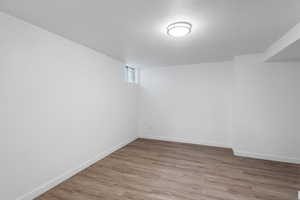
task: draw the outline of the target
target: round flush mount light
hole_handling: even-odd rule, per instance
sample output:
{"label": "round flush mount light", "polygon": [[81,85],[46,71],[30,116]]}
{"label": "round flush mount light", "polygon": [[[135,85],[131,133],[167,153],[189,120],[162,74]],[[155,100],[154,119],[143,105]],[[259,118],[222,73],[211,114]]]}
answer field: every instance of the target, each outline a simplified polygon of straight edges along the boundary
{"label": "round flush mount light", "polygon": [[170,24],[167,28],[167,34],[174,37],[182,37],[188,35],[190,32],[191,34],[192,24],[188,22],[177,22]]}

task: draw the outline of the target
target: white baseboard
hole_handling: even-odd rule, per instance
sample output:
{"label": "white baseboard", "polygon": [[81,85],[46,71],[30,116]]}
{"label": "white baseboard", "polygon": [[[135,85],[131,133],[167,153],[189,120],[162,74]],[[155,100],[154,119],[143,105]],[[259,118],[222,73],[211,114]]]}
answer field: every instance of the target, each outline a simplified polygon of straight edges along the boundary
{"label": "white baseboard", "polygon": [[[104,158],[115,151],[125,146],[136,139],[138,137],[134,137],[126,140],[126,141],[119,144],[107,150],[102,152],[95,157],[89,160],[77,167],[68,171],[63,174],[59,176],[54,178],[31,191],[17,198],[16,200],[31,200],[37,197],[47,191],[66,180],[88,167],[100,160]],[[189,139],[177,138],[170,137],[154,136],[140,136],[140,138],[159,140],[175,142],[187,143],[219,147],[232,148],[228,145],[209,141],[197,141]],[[283,162],[291,163],[300,164],[300,160],[295,158],[286,158],[270,155],[254,153],[245,152],[245,151],[234,150],[234,155],[243,157],[247,157],[251,158],[269,160]]]}
{"label": "white baseboard", "polygon": [[59,184],[73,176],[79,172],[90,166],[100,160],[104,158],[115,151],[125,146],[136,139],[138,138],[136,137],[132,137],[134,138],[128,138],[126,141],[119,144],[107,150],[102,152],[93,158],[85,162],[79,166],[68,171],[64,173],[59,176],[54,178],[31,191],[17,198],[16,200],[31,200],[35,198],[49,190]]}
{"label": "white baseboard", "polygon": [[300,164],[300,159],[293,158],[283,157],[272,155],[262,154],[256,153],[252,153],[244,151],[237,150],[233,150],[235,156],[245,157],[257,159],[260,159],[274,161],[282,162],[296,164]]}
{"label": "white baseboard", "polygon": [[195,144],[209,146],[219,147],[226,148],[231,148],[230,145],[222,143],[212,142],[214,141],[206,141],[202,140],[202,141],[182,138],[171,137],[159,136],[150,136],[146,135],[148,136],[138,136],[141,138],[157,140],[167,141],[174,142],[187,143],[191,144]]}
{"label": "white baseboard", "polygon": [[[234,150],[234,148],[233,147],[233,152],[235,156],[245,157],[257,159],[261,159],[266,160],[283,162],[295,164],[300,164],[300,160],[295,158],[287,158],[278,156],[270,155],[255,153],[246,152],[244,151]],[[224,144],[208,141],[198,141],[189,139],[179,138],[170,137],[160,136],[150,136],[146,135],[148,136],[138,136],[141,138],[166,141],[174,142],[178,142],[185,143],[202,145],[227,148],[232,148],[230,145]]]}

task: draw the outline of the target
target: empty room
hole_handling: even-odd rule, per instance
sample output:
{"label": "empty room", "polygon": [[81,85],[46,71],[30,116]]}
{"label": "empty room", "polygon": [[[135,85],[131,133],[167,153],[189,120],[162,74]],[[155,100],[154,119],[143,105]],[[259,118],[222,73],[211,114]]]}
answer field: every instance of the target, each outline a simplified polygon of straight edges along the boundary
{"label": "empty room", "polygon": [[0,0],[0,200],[300,200],[300,0]]}

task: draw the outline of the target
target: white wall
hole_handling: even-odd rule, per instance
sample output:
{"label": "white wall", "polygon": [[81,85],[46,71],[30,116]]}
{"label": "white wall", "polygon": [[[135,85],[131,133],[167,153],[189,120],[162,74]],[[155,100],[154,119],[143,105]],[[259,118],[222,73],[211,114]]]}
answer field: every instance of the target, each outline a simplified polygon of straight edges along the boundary
{"label": "white wall", "polygon": [[204,64],[145,69],[141,70],[141,89],[139,93],[139,133],[140,137],[219,146],[227,146],[232,147],[236,155],[296,163],[300,163],[300,89],[300,63],[263,63],[263,54],[238,57],[232,62]]}
{"label": "white wall", "polygon": [[141,79],[140,84],[141,89],[139,93],[139,131],[140,137],[152,138],[194,143],[211,145],[216,146],[230,146],[231,120],[231,112],[233,73],[233,62],[225,62],[223,63],[212,63],[184,66],[178,66],[142,69],[140,72]]}
{"label": "white wall", "polygon": [[136,108],[139,103],[139,135],[145,137],[219,146],[232,146],[235,152],[240,155],[287,161],[300,163],[300,108],[299,104],[300,100],[300,63],[262,63],[259,55],[238,57],[235,62],[211,63],[195,65],[145,69],[141,70],[141,88],[139,92],[139,101],[137,103],[135,86],[126,84],[123,80],[123,64],[80,45],[16,19],[0,13],[0,186],[0,199],[11,200],[21,197],[28,199],[94,161],[136,137]]}
{"label": "white wall", "polygon": [[300,70],[300,63],[265,63],[261,62],[263,55],[249,55],[236,58],[235,63],[235,84],[233,118],[233,147],[236,154],[245,156],[298,163],[300,163]]}
{"label": "white wall", "polygon": [[11,200],[30,192],[24,199],[32,197],[43,189],[71,174],[73,169],[85,166],[120,146],[135,138],[136,108],[136,88],[123,82],[123,64],[119,62],[80,45],[4,14],[0,13],[0,146],[0,199]]}

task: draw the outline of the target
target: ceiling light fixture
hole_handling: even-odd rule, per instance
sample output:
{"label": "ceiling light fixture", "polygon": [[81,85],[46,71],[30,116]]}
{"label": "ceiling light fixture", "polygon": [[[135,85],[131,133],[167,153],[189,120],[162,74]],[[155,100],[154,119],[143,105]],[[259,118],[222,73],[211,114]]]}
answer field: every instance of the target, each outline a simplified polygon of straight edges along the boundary
{"label": "ceiling light fixture", "polygon": [[177,22],[170,24],[167,28],[167,34],[174,37],[182,37],[187,35],[191,32],[192,26],[192,24],[187,22]]}

